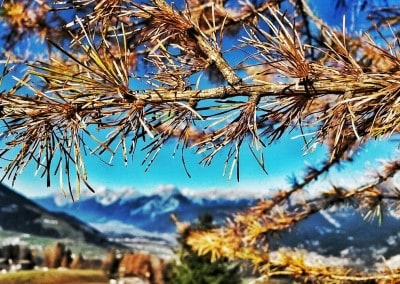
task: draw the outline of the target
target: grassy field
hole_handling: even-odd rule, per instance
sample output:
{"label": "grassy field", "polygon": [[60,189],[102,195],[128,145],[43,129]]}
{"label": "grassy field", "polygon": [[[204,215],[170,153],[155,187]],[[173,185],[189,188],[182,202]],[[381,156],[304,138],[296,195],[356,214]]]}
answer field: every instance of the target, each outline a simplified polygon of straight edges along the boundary
{"label": "grassy field", "polygon": [[51,269],[47,271],[40,270],[24,271],[20,271],[12,273],[0,274],[0,283],[15,284],[52,284],[59,283],[78,284],[95,283],[102,284],[109,283],[109,281],[104,275],[102,271],[98,270],[63,270]]}

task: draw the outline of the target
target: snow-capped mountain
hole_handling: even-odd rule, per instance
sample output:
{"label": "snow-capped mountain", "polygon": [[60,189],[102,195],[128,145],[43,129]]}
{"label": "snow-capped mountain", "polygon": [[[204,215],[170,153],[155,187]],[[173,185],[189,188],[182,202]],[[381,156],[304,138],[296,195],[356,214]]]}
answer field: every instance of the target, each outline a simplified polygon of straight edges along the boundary
{"label": "snow-capped mountain", "polygon": [[[371,220],[365,220],[361,213],[351,208],[333,208],[329,210],[317,213],[304,220],[301,221],[291,229],[285,232],[281,232],[279,238],[271,238],[270,246],[271,250],[278,249],[283,246],[303,249],[327,256],[333,256],[349,260],[353,266],[358,266],[359,269],[364,269],[371,268],[371,264],[382,262],[400,254],[400,248],[398,244],[400,241],[400,219],[396,215],[389,213],[384,216],[381,223],[377,219]],[[400,267],[400,259],[397,266]]]}
{"label": "snow-capped mountain", "polygon": [[[170,218],[170,214],[175,214],[183,221],[193,221],[206,212],[212,214],[217,222],[221,222],[234,213],[245,209],[250,205],[255,204],[262,195],[233,192],[214,191],[199,193],[186,190],[180,190],[173,186],[165,186],[150,194],[143,194],[131,189],[126,189],[119,192],[104,190],[93,195],[82,196],[80,200],[71,203],[68,197],[62,197],[50,196],[34,200],[49,211],[66,212],[74,216],[112,237],[124,236],[170,239],[174,239],[175,227]],[[396,244],[400,243],[400,219],[394,215],[388,214],[384,217],[382,223],[365,221],[360,213],[351,208],[341,209],[335,208],[328,211],[319,212],[300,222],[285,232],[280,232],[278,238],[271,238],[269,246],[272,250],[277,250],[282,247],[302,248],[323,255],[346,259],[356,266],[367,267],[384,259],[390,259],[400,254],[400,247]]]}
{"label": "snow-capped mountain", "polygon": [[125,189],[118,192],[105,189],[100,190],[95,194],[82,196],[78,201],[72,202],[68,196],[52,195],[45,197],[37,198],[33,200],[50,211],[59,212],[66,212],[87,223],[93,224],[100,229],[104,224],[104,228],[109,228],[108,224],[112,221],[117,221],[121,224],[130,225],[144,231],[156,233],[171,233],[175,232],[175,226],[171,220],[171,214],[175,214],[183,221],[193,221],[202,214],[208,213],[212,214],[218,223],[228,217],[233,213],[244,209],[250,205],[256,203],[257,197],[253,194],[248,194],[229,192],[225,192],[225,194],[213,192],[205,193],[194,193],[187,191],[182,191],[175,187],[167,185],[162,187],[150,194],[142,194],[133,189]]}

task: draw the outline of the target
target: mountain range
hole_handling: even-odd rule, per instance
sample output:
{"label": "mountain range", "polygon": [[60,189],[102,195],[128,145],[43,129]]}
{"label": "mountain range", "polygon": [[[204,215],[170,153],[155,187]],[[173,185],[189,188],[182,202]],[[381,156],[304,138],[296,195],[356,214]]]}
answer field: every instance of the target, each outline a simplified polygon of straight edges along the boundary
{"label": "mountain range", "polygon": [[173,186],[165,186],[151,194],[141,194],[132,189],[128,189],[117,192],[108,190],[104,190],[93,195],[82,196],[78,201],[73,202],[67,197],[56,195],[52,195],[34,199],[35,202],[48,210],[55,212],[62,212],[70,214],[78,218],[82,221],[92,225],[106,233],[115,232],[116,228],[115,223],[126,229],[130,227],[133,232],[142,231],[159,234],[170,234],[176,231],[175,226],[171,219],[171,214],[176,214],[181,221],[194,221],[200,216],[207,213],[213,215],[215,221],[219,223],[230,216],[233,213],[246,208],[250,205],[255,203],[257,199],[254,195],[236,194],[229,193],[225,195],[217,191],[213,192],[208,192],[203,195],[190,192],[185,193]]}
{"label": "mountain range", "polygon": [[[174,223],[170,219],[170,214],[176,214],[181,221],[193,221],[206,212],[213,215],[217,223],[221,223],[235,212],[243,210],[254,203],[263,196],[241,192],[228,192],[218,191],[198,193],[181,190],[171,185],[149,194],[145,194],[129,189],[118,191],[102,190],[93,195],[86,194],[77,201],[73,202],[67,197],[55,194],[30,200],[0,184],[0,225],[2,229],[56,237],[68,237],[72,239],[88,241],[103,246],[110,244],[110,239],[130,241],[140,248],[152,248],[159,252],[163,247],[170,246],[176,238]],[[283,247],[290,247],[310,251],[320,255],[336,257],[335,261],[341,260],[364,269],[378,262],[400,267],[400,248],[398,244],[400,240],[400,219],[392,212],[387,212],[380,224],[377,220],[367,222],[360,213],[351,208],[333,208],[326,211],[318,212],[306,219],[301,221],[293,227],[271,237],[269,245],[270,249],[276,251]]]}
{"label": "mountain range", "polygon": [[[84,196],[78,201],[71,203],[70,199],[54,195],[35,199],[37,203],[51,211],[71,214],[101,231],[109,236],[121,234],[129,237],[141,235],[153,236],[157,238],[168,236],[175,238],[175,226],[170,219],[170,214],[175,214],[183,221],[194,221],[201,215],[205,213],[212,214],[216,223],[222,223],[225,219],[255,203],[261,198],[263,194],[250,194],[243,192],[228,192],[218,191],[198,193],[182,191],[173,186],[168,186],[150,194],[142,194],[130,189],[115,192],[106,190],[91,196]],[[376,220],[371,222],[364,220],[362,214],[351,208],[334,208],[330,210],[319,212],[300,222],[296,226],[281,233],[270,241],[270,249],[277,250],[282,247],[300,248],[323,255],[336,257],[354,265],[364,268],[384,259],[388,260],[400,254],[400,247],[396,244],[400,243],[400,219],[395,215],[389,212],[384,217],[381,223]]]}

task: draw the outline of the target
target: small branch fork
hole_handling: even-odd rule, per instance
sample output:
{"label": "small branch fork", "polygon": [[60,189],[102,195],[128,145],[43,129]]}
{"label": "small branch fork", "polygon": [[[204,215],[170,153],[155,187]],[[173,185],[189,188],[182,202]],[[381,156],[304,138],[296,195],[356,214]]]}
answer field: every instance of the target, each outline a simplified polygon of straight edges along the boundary
{"label": "small branch fork", "polygon": [[[6,65],[0,77],[0,83],[11,74],[10,62],[22,63],[31,58],[12,51],[20,39],[28,37],[48,39],[49,60],[35,60],[29,64],[30,70],[23,76],[17,76],[15,86],[0,92],[0,119],[2,123],[1,139],[4,144],[0,156],[6,163],[3,177],[13,180],[31,163],[35,164],[37,173],[50,185],[54,175],[58,174],[62,191],[66,181],[72,199],[74,187],[79,194],[81,183],[91,190],[85,166],[85,158],[92,154],[109,166],[120,150],[125,165],[143,139],[145,171],[151,165],[164,145],[172,139],[176,140],[175,155],[180,147],[184,170],[191,176],[184,159],[184,150],[192,148],[202,157],[200,164],[208,166],[215,156],[227,150],[223,170],[230,178],[235,171],[239,181],[239,154],[243,145],[247,145],[260,167],[266,172],[263,149],[294,129],[299,130],[307,153],[318,145],[326,145],[327,159],[318,165],[306,168],[300,181],[294,178],[290,187],[238,214],[223,228],[207,232],[197,232],[188,240],[200,254],[210,252],[213,259],[223,257],[250,260],[262,274],[320,278],[336,281],[365,281],[371,278],[352,275],[346,270],[336,270],[325,267],[307,267],[303,258],[289,255],[274,263],[268,252],[268,239],[271,232],[279,232],[316,213],[334,205],[349,204],[366,211],[365,217],[381,216],[384,207],[399,206],[399,190],[385,189],[383,185],[399,173],[399,160],[386,162],[369,183],[345,189],[334,186],[317,198],[298,202],[296,196],[335,166],[352,162],[367,141],[374,139],[392,139],[400,131],[400,43],[393,32],[392,40],[385,37],[391,33],[378,32],[387,46],[377,45],[369,34],[355,38],[330,28],[318,18],[305,0],[263,1],[256,6],[255,1],[239,1],[236,11],[224,6],[230,1],[187,1],[180,11],[165,0],[152,0],[146,4],[126,0],[88,1],[54,1],[54,7],[47,6],[46,1],[33,1],[34,5],[10,1],[1,2],[3,12],[0,21],[11,31],[5,38],[11,40],[0,53],[0,61]],[[235,66],[225,56],[233,50],[242,52],[243,60]],[[65,10],[80,11],[69,24],[57,13]],[[226,37],[245,35],[228,50],[223,50]],[[211,83],[218,83],[217,87],[199,88],[203,75],[208,76]],[[279,12],[282,2],[292,3],[294,14]],[[372,14],[380,22],[392,11],[383,9]],[[398,275],[394,273],[381,277],[373,275],[374,279],[383,281],[397,279]],[[390,17],[391,23],[398,25],[400,19],[397,7]],[[148,72],[141,76],[136,74],[142,66]],[[72,39],[65,45],[68,34]],[[141,88],[134,88],[139,80]]]}
{"label": "small branch fork", "polygon": [[[304,185],[317,176],[328,171],[332,165],[346,160],[346,154],[371,138],[394,135],[400,121],[396,118],[397,110],[390,105],[397,103],[397,95],[400,88],[400,75],[391,69],[380,72],[364,72],[340,38],[333,31],[326,31],[325,35],[330,37],[331,47],[320,52],[321,61],[306,60],[306,46],[301,43],[301,36],[285,15],[266,4],[256,8],[248,3],[242,3],[244,14],[256,16],[268,25],[270,34],[253,23],[249,24],[250,31],[239,48],[251,47],[257,51],[247,59],[258,60],[260,71],[243,79],[224,57],[215,34],[207,34],[189,10],[177,11],[163,0],[154,0],[150,6],[132,3],[133,10],[124,12],[126,17],[140,18],[136,31],[126,26],[126,20],[119,23],[114,34],[105,31],[99,43],[94,42],[93,22],[78,18],[74,21],[82,31],[73,37],[74,47],[81,48],[82,53],[71,53],[57,43],[50,41],[64,57],[53,57],[52,62],[34,62],[27,77],[18,80],[18,86],[0,97],[2,119],[6,125],[5,130],[7,141],[5,152],[22,145],[31,146],[30,150],[24,149],[6,173],[20,173],[14,169],[25,166],[29,155],[36,156],[40,169],[44,155],[37,145],[46,148],[48,164],[57,151],[72,151],[71,144],[59,136],[63,131],[74,133],[76,158],[65,152],[72,164],[79,164],[80,178],[86,181],[83,159],[79,152],[87,147],[80,137],[85,134],[98,144],[90,153],[114,155],[120,147],[126,164],[128,152],[133,153],[139,138],[149,137],[156,140],[153,147],[144,148],[156,154],[168,139],[175,137],[183,141],[184,148],[195,146],[199,152],[210,151],[202,163],[207,165],[220,150],[226,147],[230,149],[226,162],[232,158],[234,164],[238,163],[240,146],[250,137],[249,147],[262,152],[254,157],[263,168],[262,147],[279,139],[286,131],[296,127],[316,130],[311,140],[305,141],[307,147],[312,142],[329,145],[330,161],[319,171],[315,171],[305,179]],[[127,35],[136,34],[144,37],[137,44],[147,44],[148,61],[158,70],[154,76],[149,75],[148,83],[153,87],[142,90],[130,89],[132,53]],[[191,89],[186,83],[193,72],[192,68],[197,71],[213,67],[223,76],[226,85],[205,89]],[[35,130],[40,124],[47,125],[46,131],[57,131],[58,142],[51,146],[42,131]],[[224,21],[218,23],[212,5],[209,19],[201,19],[211,28],[219,27],[222,36]],[[104,142],[88,131],[87,126],[93,126],[103,130],[113,129]],[[371,48],[400,66],[400,61],[371,42]],[[270,69],[274,73],[287,78],[282,82],[268,81]],[[194,63],[182,66],[182,57],[191,54]],[[214,106],[199,108],[199,102],[213,100]],[[194,130],[196,119],[206,125],[202,131]],[[21,88],[28,88],[34,95],[18,94]],[[27,142],[23,132],[31,133],[32,144]],[[103,5],[95,11],[102,13],[111,7]],[[171,46],[178,49],[182,54],[175,55],[169,50]],[[129,148],[125,144],[129,135],[134,135]],[[35,85],[31,77],[39,78],[43,85]],[[122,12],[115,7],[124,3],[115,0],[113,11]],[[218,128],[211,118],[227,125]],[[45,166],[45,175],[49,177],[50,168]],[[185,109],[183,116],[175,115],[181,109]],[[303,5],[306,15],[310,7]],[[271,20],[262,13],[272,14]],[[64,122],[56,126],[61,116]],[[112,21],[105,21],[108,28]],[[242,103],[243,98],[247,98],[247,103]],[[59,147],[66,142],[66,148]],[[298,190],[294,188],[288,195]]]}

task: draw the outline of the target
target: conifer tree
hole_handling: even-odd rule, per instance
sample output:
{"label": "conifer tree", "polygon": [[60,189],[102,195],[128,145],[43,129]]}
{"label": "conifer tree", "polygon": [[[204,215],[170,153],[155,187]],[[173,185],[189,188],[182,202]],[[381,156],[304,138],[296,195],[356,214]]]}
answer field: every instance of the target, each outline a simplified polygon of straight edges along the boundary
{"label": "conifer tree", "polygon": [[186,284],[207,284],[211,283],[216,284],[238,284],[242,283],[239,264],[222,258],[211,263],[211,254],[202,255],[200,256],[189,247],[186,242],[187,238],[192,230],[199,231],[206,231],[215,228],[212,215],[208,214],[204,214],[199,217],[197,221],[186,227],[180,232],[179,241],[179,248],[177,252],[178,260],[174,263],[169,265],[166,269],[167,283]]}

